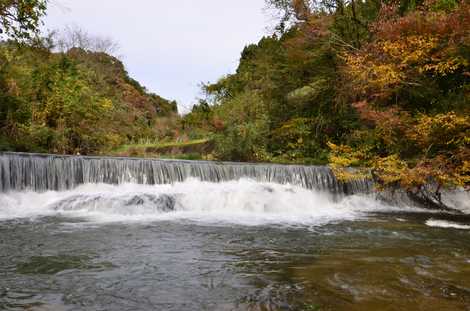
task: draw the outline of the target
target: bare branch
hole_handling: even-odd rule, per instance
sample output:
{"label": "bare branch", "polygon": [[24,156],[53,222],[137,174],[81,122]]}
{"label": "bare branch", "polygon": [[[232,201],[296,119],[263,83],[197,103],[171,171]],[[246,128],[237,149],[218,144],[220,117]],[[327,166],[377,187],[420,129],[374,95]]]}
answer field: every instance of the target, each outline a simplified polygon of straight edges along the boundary
{"label": "bare branch", "polygon": [[104,37],[90,34],[85,30],[75,25],[69,25],[62,30],[57,32],[56,46],[59,51],[64,53],[68,51],[73,48],[79,48],[87,51],[107,53],[108,54],[113,55],[117,54],[120,48],[118,43],[109,37]]}

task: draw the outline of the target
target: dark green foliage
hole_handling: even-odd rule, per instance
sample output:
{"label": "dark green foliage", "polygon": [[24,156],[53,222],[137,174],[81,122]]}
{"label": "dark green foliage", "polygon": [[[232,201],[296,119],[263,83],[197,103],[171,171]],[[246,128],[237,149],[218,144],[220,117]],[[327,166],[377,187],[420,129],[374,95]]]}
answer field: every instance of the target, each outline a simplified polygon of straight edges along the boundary
{"label": "dark green foliage", "polygon": [[327,141],[337,141],[347,134],[357,117],[352,109],[338,101],[336,94],[338,59],[328,39],[320,36],[315,40],[309,40],[306,29],[300,27],[289,30],[280,37],[276,35],[264,38],[256,45],[247,46],[242,52],[239,66],[235,74],[224,77],[216,83],[204,86],[209,100],[216,104],[210,108],[211,114],[202,115],[200,111],[194,111],[184,118],[194,123],[201,122],[207,124],[206,120],[220,123],[219,128],[211,127],[216,136],[216,154],[220,159],[233,160],[296,162],[309,159],[310,162],[327,162]]}

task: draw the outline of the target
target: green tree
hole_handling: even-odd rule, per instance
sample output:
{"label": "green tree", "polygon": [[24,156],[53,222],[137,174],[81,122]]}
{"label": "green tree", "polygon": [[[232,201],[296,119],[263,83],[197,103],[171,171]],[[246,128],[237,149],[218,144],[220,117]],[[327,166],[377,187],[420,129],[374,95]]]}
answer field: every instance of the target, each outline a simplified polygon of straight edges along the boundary
{"label": "green tree", "polygon": [[11,37],[16,40],[21,40],[30,39],[33,34],[37,34],[41,18],[45,13],[47,5],[47,0],[0,0],[0,35],[3,34]]}

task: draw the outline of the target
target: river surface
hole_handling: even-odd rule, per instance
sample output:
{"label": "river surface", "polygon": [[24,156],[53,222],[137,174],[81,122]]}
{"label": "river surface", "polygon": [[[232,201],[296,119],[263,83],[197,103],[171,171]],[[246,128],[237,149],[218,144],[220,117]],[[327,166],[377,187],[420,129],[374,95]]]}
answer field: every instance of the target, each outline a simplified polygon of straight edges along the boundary
{"label": "river surface", "polygon": [[216,183],[189,180],[172,185],[83,185],[73,190],[58,192],[12,192],[0,195],[0,310],[277,310],[432,310],[470,310],[470,216],[433,213],[414,208],[387,206],[367,196],[350,196],[340,200],[327,194],[294,186],[244,180]]}

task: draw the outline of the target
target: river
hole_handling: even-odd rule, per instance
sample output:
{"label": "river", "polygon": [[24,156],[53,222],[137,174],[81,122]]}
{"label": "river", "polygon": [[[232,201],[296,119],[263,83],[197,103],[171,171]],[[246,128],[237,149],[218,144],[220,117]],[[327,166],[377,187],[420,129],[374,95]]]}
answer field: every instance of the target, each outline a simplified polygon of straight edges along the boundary
{"label": "river", "polygon": [[[337,182],[327,169],[319,167],[252,165],[200,162],[45,156],[21,154],[2,154],[0,160],[0,310],[350,310],[470,310],[470,216],[437,212],[403,204],[387,204],[376,200],[368,182],[346,185]],[[468,208],[468,194],[459,194],[452,197],[460,209]]]}

